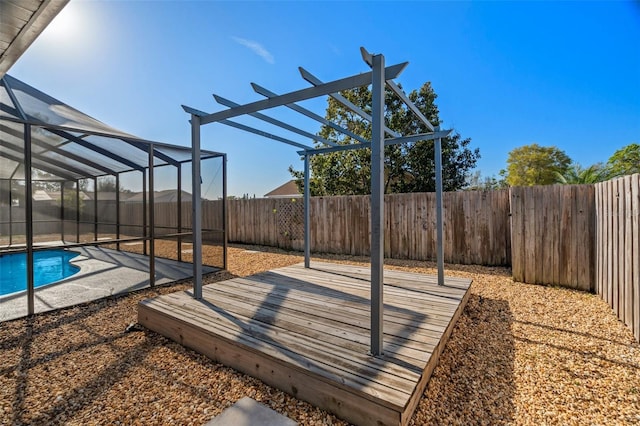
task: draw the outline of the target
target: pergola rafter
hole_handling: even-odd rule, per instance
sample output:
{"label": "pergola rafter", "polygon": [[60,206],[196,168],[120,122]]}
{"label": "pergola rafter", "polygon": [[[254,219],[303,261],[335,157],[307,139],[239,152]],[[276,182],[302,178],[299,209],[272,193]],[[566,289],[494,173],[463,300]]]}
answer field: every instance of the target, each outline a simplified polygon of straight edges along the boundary
{"label": "pergola rafter", "polygon": [[[360,136],[338,125],[315,113],[294,103],[283,105],[308,117],[337,131],[352,138],[353,139],[363,143],[368,143],[368,141]],[[257,93],[269,98],[277,97],[278,95],[252,82],[251,84],[254,90]]]}
{"label": "pergola rafter", "polygon": [[[384,146],[431,140],[435,142],[437,231],[437,242],[438,284],[444,286],[442,238],[442,194],[441,139],[449,135],[452,130],[442,130],[429,122],[419,109],[393,80],[407,67],[407,62],[386,67],[384,55],[374,55],[361,48],[362,59],[371,67],[372,71],[325,83],[303,68],[299,68],[301,76],[314,86],[280,95],[251,82],[252,89],[268,99],[240,105],[214,94],[215,101],[230,108],[209,114],[183,105],[185,112],[191,114],[192,144],[192,162],[199,165],[200,145],[200,126],[211,123],[221,123],[274,140],[303,148],[297,153],[304,157],[304,241],[305,267],[310,268],[310,248],[309,227],[310,215],[309,164],[310,156],[353,149],[371,148],[371,176],[371,355],[378,356],[383,355],[383,290],[384,272],[383,268],[384,248]],[[372,137],[369,141],[301,106],[296,103],[321,96],[331,96],[350,110],[372,124]],[[283,106],[287,107],[332,128],[358,142],[351,144],[337,144],[271,117],[264,115],[261,111]],[[384,122],[385,85],[397,94],[407,107],[431,132],[411,135],[403,135],[387,127]],[[243,115],[248,115],[329,146],[323,147],[312,147],[257,129],[228,120]],[[370,115],[346,99],[338,92],[372,84],[372,109]],[[197,269],[197,262],[194,258],[194,298],[202,299],[202,278]],[[199,218],[194,217],[194,255],[200,252],[197,239],[199,232]],[[195,207],[199,196],[199,188],[194,188],[193,201]],[[194,167],[194,182],[200,174]],[[385,134],[392,136],[385,139]]]}

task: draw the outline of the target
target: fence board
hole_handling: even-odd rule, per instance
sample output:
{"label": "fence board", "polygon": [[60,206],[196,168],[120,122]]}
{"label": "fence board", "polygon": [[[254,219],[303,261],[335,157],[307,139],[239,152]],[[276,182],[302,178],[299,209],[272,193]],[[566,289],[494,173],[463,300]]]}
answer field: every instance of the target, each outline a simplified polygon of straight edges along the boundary
{"label": "fence board", "polygon": [[[500,265],[509,265],[511,249],[508,190],[488,192],[461,192],[444,194],[444,219],[445,237],[444,241],[445,261],[453,263]],[[370,228],[370,205],[369,196],[339,196],[335,197],[312,197],[310,201],[311,250],[317,252],[362,255],[369,254]],[[428,193],[392,194],[385,196],[385,257],[427,260],[434,260],[436,244],[435,219],[435,195]],[[269,245],[289,249],[301,250],[303,246],[303,235],[298,235],[293,238],[284,238],[280,213],[292,199],[229,200],[229,241]],[[303,211],[298,211],[301,225]]]}
{"label": "fence board", "polygon": [[631,209],[632,214],[631,225],[632,229],[631,233],[632,243],[632,262],[633,260],[632,273],[633,279],[632,279],[633,317],[631,327],[637,340],[640,341],[640,175],[633,175],[631,178],[632,182],[631,187]]}
{"label": "fence board", "polygon": [[625,228],[625,242],[624,277],[624,320],[625,324],[633,324],[633,252],[632,229],[632,218],[633,214],[632,195],[632,187],[631,176],[627,176],[623,179],[624,187],[625,208],[624,212]]}
{"label": "fence board", "polygon": [[524,221],[523,206],[521,191],[511,189],[510,194],[511,227],[512,269],[512,273],[514,281],[524,282],[524,267],[523,263],[524,259],[524,238],[523,225]]}
{"label": "fence board", "polygon": [[529,283],[554,284],[593,292],[595,271],[593,245],[595,236],[594,187],[590,185],[557,185],[541,187],[511,187],[512,237],[512,267],[514,279]]}
{"label": "fence board", "polygon": [[640,341],[640,178],[640,173],[596,184],[596,226],[601,235],[596,241],[598,258],[596,263],[597,267],[598,291],[601,298],[609,303],[620,320],[630,327],[636,340]]}

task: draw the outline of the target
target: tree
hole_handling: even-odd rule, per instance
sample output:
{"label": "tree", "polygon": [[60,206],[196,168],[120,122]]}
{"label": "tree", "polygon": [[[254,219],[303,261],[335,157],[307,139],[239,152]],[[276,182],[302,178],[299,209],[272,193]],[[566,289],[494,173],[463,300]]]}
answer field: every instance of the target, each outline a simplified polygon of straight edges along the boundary
{"label": "tree", "polygon": [[579,163],[574,163],[563,173],[557,173],[556,178],[556,183],[565,184],[591,184],[601,182],[609,179],[609,169],[601,163],[596,163],[584,169]]}
{"label": "tree", "polygon": [[508,155],[507,164],[507,169],[502,171],[501,174],[505,175],[506,181],[510,186],[521,186],[544,185],[556,183],[558,174],[564,175],[570,167],[571,159],[561,150],[556,147],[544,147],[534,143],[513,149]]}
{"label": "tree", "polygon": [[471,175],[469,179],[468,184],[465,188],[465,190],[478,191],[485,191],[503,189],[507,187],[506,182],[504,178],[499,178],[494,175],[490,176],[482,176],[481,171],[477,171]]}
{"label": "tree", "polygon": [[640,173],[640,144],[632,143],[618,150],[610,157],[607,163],[609,170],[610,177],[615,177],[633,174],[636,173]]}
{"label": "tree", "polygon": [[[310,160],[312,175],[310,183],[310,191],[312,195],[370,194],[371,152],[368,148],[337,152],[313,156]],[[424,141],[413,143],[394,145],[385,147],[385,171],[384,184],[385,192],[420,192],[435,191],[434,141]],[[442,140],[443,190],[454,191],[465,186],[471,170],[480,156],[479,149],[471,150],[469,147],[471,140],[462,138],[456,133]],[[430,132],[425,126],[414,115],[394,93],[387,89],[385,93],[385,123],[387,127],[404,135]],[[371,139],[371,124],[330,97],[326,112],[326,118],[355,134],[367,140]],[[433,125],[440,125],[439,112],[434,100],[438,97],[428,81],[418,90],[413,90],[408,96]],[[372,93],[367,86],[340,92],[346,98],[366,112],[370,114]],[[328,126],[322,126],[319,135],[341,145],[360,143]],[[301,191],[303,173],[290,167],[289,171],[296,180]]]}

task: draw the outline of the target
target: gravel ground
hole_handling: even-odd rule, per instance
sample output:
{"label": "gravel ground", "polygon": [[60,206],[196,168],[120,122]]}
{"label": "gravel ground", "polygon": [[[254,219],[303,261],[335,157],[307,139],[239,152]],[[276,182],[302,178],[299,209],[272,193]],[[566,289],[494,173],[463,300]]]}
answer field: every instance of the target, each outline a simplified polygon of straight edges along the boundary
{"label": "gravel ground", "polygon": [[[507,268],[448,265],[447,274],[473,278],[470,300],[454,330],[410,424],[507,424],[530,425],[553,424],[640,424],[640,345],[635,343],[629,329],[619,322],[606,304],[593,295],[563,289],[514,283]],[[124,333],[125,327],[137,319],[136,303],[142,299],[187,288],[190,283],[179,283],[24,319],[0,323],[0,424],[80,424],[201,425],[245,395],[251,397],[304,425],[345,425],[341,420],[247,376],[213,362],[154,333],[145,331]],[[206,283],[301,262],[302,256],[264,247],[236,246],[230,248],[229,272],[208,276]],[[388,260],[388,267],[434,274],[432,262]],[[365,257],[323,256],[317,260],[352,263],[367,263]]]}

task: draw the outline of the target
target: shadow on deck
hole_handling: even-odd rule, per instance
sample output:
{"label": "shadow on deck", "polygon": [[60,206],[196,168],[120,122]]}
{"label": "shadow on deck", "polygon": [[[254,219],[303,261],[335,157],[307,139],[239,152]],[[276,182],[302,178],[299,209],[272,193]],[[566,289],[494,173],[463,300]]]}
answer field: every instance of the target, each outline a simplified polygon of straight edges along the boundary
{"label": "shadow on deck", "polygon": [[207,285],[203,289],[203,300],[195,300],[190,292],[178,292],[139,302],[138,323],[214,360],[248,374],[355,424],[404,425],[408,424],[448,338],[468,299],[471,280],[447,277],[443,287],[438,287],[436,276],[387,270],[384,277],[384,356],[369,356],[370,322],[370,281],[369,268],[318,262],[307,270],[301,264]]}

